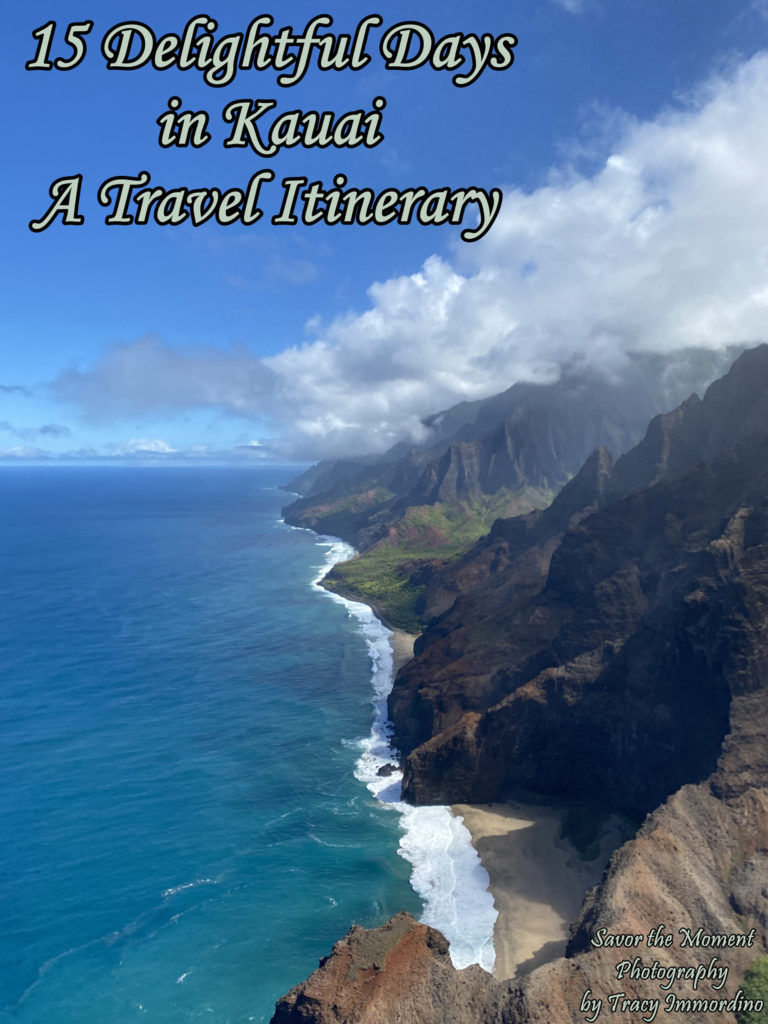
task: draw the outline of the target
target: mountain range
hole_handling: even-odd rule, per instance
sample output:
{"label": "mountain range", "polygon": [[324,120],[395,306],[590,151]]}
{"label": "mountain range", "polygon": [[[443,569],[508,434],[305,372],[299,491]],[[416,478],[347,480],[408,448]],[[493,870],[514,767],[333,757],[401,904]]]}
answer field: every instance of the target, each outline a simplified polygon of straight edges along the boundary
{"label": "mountain range", "polygon": [[[422,599],[427,626],[416,643],[415,656],[397,675],[388,705],[404,767],[403,795],[413,803],[490,802],[526,797],[600,802],[638,822],[635,837],[616,850],[600,884],[587,895],[564,956],[509,981],[497,981],[476,967],[454,971],[440,934],[400,914],[380,930],[353,929],[310,978],[277,1003],[275,1024],[391,1021],[563,1024],[585,1020],[584,994],[624,992],[626,1011],[612,1014],[620,1022],[641,1019],[639,1005],[649,994],[647,978],[616,976],[617,950],[594,945],[598,932],[645,936],[661,922],[672,934],[683,928],[709,936],[753,936],[754,943],[731,943],[716,952],[731,973],[731,995],[750,964],[768,948],[768,345],[743,351],[726,375],[651,421],[640,440],[618,457],[600,443],[545,508],[498,521],[458,557],[422,568]],[[738,1017],[732,1004],[711,1012],[709,1002],[671,1014],[672,1020],[734,1022]],[[684,969],[710,962],[712,949],[678,948],[665,954]],[[529,454],[517,451],[515,466],[538,464],[545,479],[553,433]],[[719,997],[712,978],[703,980],[694,995],[708,1001]]]}
{"label": "mountain range", "polygon": [[320,463],[287,484],[286,489],[302,496],[283,511],[288,522],[339,536],[364,551],[386,538],[392,525],[400,521],[409,508],[458,501],[471,506],[502,491],[512,494],[531,493],[533,504],[544,503],[576,472],[593,449],[602,444],[621,454],[637,442],[652,415],[670,408],[696,390],[700,390],[727,368],[734,356],[734,350],[723,352],[690,348],[666,357],[656,353],[630,353],[621,367],[600,371],[572,362],[563,366],[558,380],[550,384],[517,383],[500,394],[476,402],[465,402],[423,420],[425,439],[417,446],[401,442],[381,455]]}

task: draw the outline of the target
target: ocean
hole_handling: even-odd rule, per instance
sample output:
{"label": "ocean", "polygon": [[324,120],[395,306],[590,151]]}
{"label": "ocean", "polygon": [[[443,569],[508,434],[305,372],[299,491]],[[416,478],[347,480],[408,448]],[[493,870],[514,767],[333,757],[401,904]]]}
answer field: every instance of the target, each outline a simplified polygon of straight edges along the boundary
{"label": "ocean", "polygon": [[292,476],[285,468],[14,466],[0,471],[0,1021],[18,1024],[182,1024],[196,1020],[220,1024],[269,1021],[277,997],[308,975],[353,922],[373,927],[403,908],[446,931],[455,963],[492,965],[493,908],[485,875],[462,825],[444,808],[412,809],[400,803],[398,778],[381,779],[375,769],[389,759],[385,705],[392,672],[387,632],[366,607],[334,598],[315,584],[331,564],[351,552],[343,543],[284,525],[279,510],[290,498],[278,488]]}

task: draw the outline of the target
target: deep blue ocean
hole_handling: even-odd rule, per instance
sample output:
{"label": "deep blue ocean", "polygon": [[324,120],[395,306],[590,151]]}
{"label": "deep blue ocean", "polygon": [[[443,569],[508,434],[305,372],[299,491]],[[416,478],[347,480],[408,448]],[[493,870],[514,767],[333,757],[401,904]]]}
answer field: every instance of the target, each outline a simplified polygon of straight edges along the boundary
{"label": "deep blue ocean", "polygon": [[0,1020],[17,1024],[167,1024],[269,1021],[277,997],[308,974],[353,922],[375,925],[400,909],[420,910],[421,903],[409,884],[410,866],[398,853],[399,816],[377,802],[354,774],[361,739],[371,731],[371,662],[359,622],[311,583],[327,559],[328,546],[279,522],[280,509],[290,498],[276,488],[292,476],[287,469],[11,467],[0,471]]}

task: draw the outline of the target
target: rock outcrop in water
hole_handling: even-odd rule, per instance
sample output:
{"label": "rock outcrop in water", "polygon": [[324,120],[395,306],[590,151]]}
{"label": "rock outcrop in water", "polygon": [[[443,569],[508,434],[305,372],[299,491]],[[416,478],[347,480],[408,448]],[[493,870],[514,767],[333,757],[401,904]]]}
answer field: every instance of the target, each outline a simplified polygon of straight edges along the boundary
{"label": "rock outcrop in water", "polygon": [[[436,971],[425,939],[412,970],[406,958],[390,957],[377,962],[375,992],[366,1003],[347,981],[372,968],[351,936],[291,998],[299,1016],[274,1019],[313,1022],[443,1021],[555,1024],[585,1021],[584,998],[600,998],[603,1017],[623,1023],[648,1018],[655,998],[657,1019],[734,1022],[732,1004],[747,965],[767,951],[768,907],[768,345],[740,356],[730,373],[698,398],[653,421],[643,441],[615,464],[608,451],[597,451],[546,511],[500,523],[455,566],[435,572],[426,597],[439,613],[417,645],[416,656],[398,675],[389,706],[404,759],[406,795],[415,803],[502,800],[524,792],[601,800],[636,817],[648,816],[635,838],[616,851],[601,883],[589,894],[573,928],[566,956],[509,983],[479,973]],[[672,996],[725,1002],[715,1010],[700,1005],[667,1012],[667,992],[647,977],[617,976],[617,962],[639,955],[645,963],[729,968],[721,989],[717,975],[671,988]],[[642,935],[641,947],[630,951],[591,942],[598,935]],[[660,923],[676,938],[674,949],[648,949],[644,939]],[[703,945],[683,946],[679,929],[701,930]],[[464,978],[472,994],[460,996],[445,978]],[[707,936],[736,937],[725,949],[707,942]],[[628,1003],[611,1011],[608,999],[621,992]],[[385,933],[374,929],[364,941],[375,946]],[[419,946],[412,924],[399,934]]]}
{"label": "rock outcrop in water", "polygon": [[369,930],[356,926],[341,940],[308,981],[294,988],[278,1002],[272,1024],[338,1024],[344,1020],[371,1024],[403,1024],[417,1021],[421,1024],[456,1024],[468,1020],[489,1022],[501,1019],[493,986],[488,985],[488,974],[476,966],[458,972],[451,964],[447,941],[439,931],[417,922],[408,913],[400,913],[380,928]]}

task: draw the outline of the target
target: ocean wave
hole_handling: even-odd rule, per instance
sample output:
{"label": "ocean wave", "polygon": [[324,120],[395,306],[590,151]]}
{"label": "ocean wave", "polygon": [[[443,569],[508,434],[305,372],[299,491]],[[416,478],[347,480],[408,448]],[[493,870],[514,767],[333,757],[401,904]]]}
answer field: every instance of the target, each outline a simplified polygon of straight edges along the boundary
{"label": "ocean wave", "polygon": [[[401,800],[402,774],[396,770],[386,777],[378,774],[380,768],[398,762],[398,756],[392,746],[392,726],[388,719],[387,701],[394,679],[393,655],[390,640],[392,633],[375,615],[370,607],[320,588],[330,598],[344,605],[359,625],[371,658],[374,718],[369,736],[358,742],[360,752],[354,774],[381,803],[400,815],[400,825],[404,832],[397,851],[411,866],[411,885],[425,904],[421,920],[443,932],[450,944],[450,954],[454,966],[460,969],[475,963],[490,972],[494,965],[493,929],[498,914],[489,891],[489,877],[478,856],[462,818],[453,816],[447,806],[414,807]],[[320,536],[316,543],[328,549],[322,567],[312,581],[316,587],[334,564],[352,557],[355,549],[337,538]]]}
{"label": "ocean wave", "polygon": [[204,885],[213,885],[217,884],[216,879],[206,878],[196,879],[190,882],[178,885],[167,889],[162,892],[162,899],[168,899],[185,891],[197,888]]}

